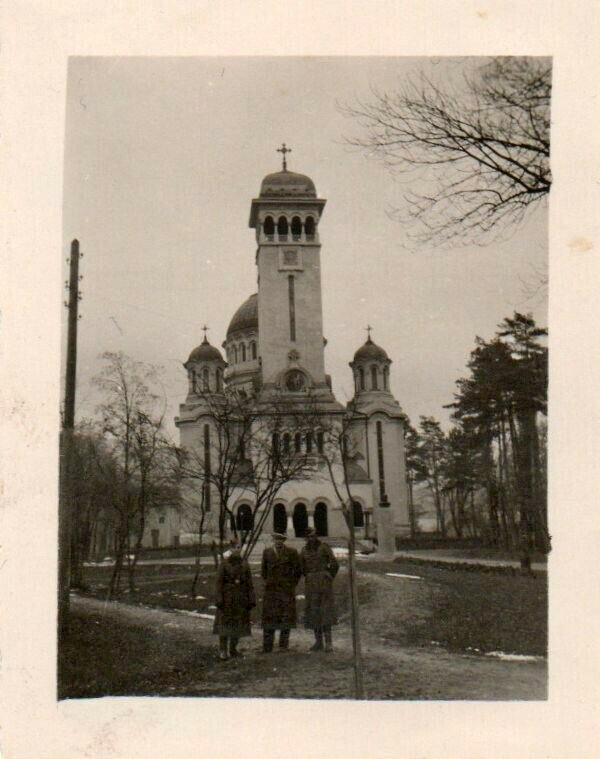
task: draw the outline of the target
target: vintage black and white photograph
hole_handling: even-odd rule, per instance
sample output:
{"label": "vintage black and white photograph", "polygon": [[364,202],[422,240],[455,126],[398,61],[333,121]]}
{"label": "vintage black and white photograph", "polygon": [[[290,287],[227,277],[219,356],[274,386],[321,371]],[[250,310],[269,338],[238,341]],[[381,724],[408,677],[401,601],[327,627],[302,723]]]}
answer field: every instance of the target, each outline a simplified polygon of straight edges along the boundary
{"label": "vintage black and white photograph", "polygon": [[68,61],[64,159],[63,236],[64,305],[62,338],[58,580],[58,700],[132,696],[421,701],[544,701],[548,695],[548,558],[553,545],[547,511],[548,232],[552,58],[535,56],[407,57],[74,57]]}

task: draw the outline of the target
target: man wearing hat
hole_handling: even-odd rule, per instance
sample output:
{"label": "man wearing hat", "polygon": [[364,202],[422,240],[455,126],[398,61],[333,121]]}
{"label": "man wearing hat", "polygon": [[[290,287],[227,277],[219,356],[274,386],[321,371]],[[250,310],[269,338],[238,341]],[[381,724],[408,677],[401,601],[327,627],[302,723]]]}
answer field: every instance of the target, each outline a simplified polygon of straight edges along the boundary
{"label": "man wearing hat", "polygon": [[[330,547],[319,540],[314,529],[310,528],[305,532],[306,544],[300,553],[302,573],[305,577],[305,627],[313,630],[315,637],[315,643],[310,650],[332,652],[332,641],[331,628],[335,621],[335,613],[333,599],[333,579],[339,570],[339,565]],[[323,636],[325,640],[325,648],[323,644]]]}
{"label": "man wearing hat", "polygon": [[273,547],[267,547],[263,552],[261,573],[265,583],[262,613],[263,641],[263,652],[272,653],[276,629],[280,631],[279,638],[279,649],[283,651],[288,650],[290,629],[296,626],[296,609],[295,588],[301,576],[300,558],[297,551],[285,545],[286,535],[275,531],[272,535]]}

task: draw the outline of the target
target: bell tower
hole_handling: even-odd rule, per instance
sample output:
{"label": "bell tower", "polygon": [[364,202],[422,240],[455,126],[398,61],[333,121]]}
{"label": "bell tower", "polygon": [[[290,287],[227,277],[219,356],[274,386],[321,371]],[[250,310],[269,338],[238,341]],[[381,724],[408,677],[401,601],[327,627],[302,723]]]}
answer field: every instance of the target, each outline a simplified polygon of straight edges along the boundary
{"label": "bell tower", "polygon": [[317,197],[315,185],[309,177],[288,170],[286,156],[292,150],[284,144],[278,150],[283,156],[282,170],[268,175],[262,181],[259,197],[252,200],[249,224],[256,231],[258,280],[258,328],[263,397],[275,392],[300,398],[310,392],[317,399],[334,400],[325,375],[322,311],[319,224],[326,201]]}

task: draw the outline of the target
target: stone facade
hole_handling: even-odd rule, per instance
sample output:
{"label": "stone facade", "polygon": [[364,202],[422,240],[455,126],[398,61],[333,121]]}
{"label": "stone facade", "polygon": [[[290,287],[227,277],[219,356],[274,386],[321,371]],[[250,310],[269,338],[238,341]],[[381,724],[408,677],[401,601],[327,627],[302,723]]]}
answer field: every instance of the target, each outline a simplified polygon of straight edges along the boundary
{"label": "stone facade", "polygon": [[[349,475],[358,538],[374,538],[385,520],[387,533],[403,534],[409,531],[404,448],[404,414],[389,388],[391,359],[369,337],[350,362],[355,384],[355,396],[345,409],[334,397],[325,367],[322,309],[319,223],[325,206],[309,177],[284,170],[264,178],[258,198],[251,203],[250,226],[256,231],[258,291],[242,304],[232,319],[223,346],[227,360],[206,340],[192,352],[185,365],[189,378],[188,395],[177,420],[182,448],[191,452],[205,466],[218,466],[222,453],[217,448],[218,425],[211,417],[211,409],[218,408],[219,398],[233,391],[259,408],[254,423],[258,426],[272,413],[270,404],[284,402],[306,416],[308,427],[320,418],[329,431],[339,428],[345,419],[348,426],[347,444],[353,447]],[[347,528],[329,470],[319,458],[316,427],[285,437],[285,423],[278,441],[308,455],[314,444],[315,465],[310,475],[287,481],[278,493],[263,531],[286,530],[289,535],[301,536],[306,527],[314,527],[321,536],[347,537]],[[205,520],[205,531],[218,535],[218,495],[193,480],[185,485],[185,499],[189,504],[203,496],[210,501]],[[229,507],[242,530],[253,504],[247,490],[240,486],[231,495]],[[341,463],[335,461],[332,471],[337,485],[344,483]],[[385,518],[376,516],[383,511]]]}

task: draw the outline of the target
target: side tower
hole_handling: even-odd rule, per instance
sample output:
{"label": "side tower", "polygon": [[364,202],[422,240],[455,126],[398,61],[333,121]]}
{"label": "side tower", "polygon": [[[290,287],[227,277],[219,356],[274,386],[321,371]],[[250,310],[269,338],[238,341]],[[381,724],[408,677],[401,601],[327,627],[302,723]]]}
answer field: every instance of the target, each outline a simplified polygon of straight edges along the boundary
{"label": "side tower", "polygon": [[183,531],[196,531],[201,511],[205,513],[204,528],[208,533],[218,534],[218,495],[214,486],[210,484],[210,473],[219,466],[218,428],[215,423],[214,414],[224,393],[224,372],[227,365],[219,350],[208,342],[205,331],[203,342],[193,350],[184,365],[188,375],[188,392],[185,403],[179,405],[179,416],[174,419],[180,435],[180,445],[189,455],[188,466],[195,475],[186,479],[182,485],[182,494],[187,507],[182,516]]}
{"label": "side tower", "polygon": [[318,403],[335,403],[325,375],[322,313],[319,223],[326,201],[318,198],[314,183],[308,176],[288,171],[285,157],[288,150],[284,144],[280,151],[284,154],[282,171],[267,175],[262,181],[259,197],[252,200],[249,225],[256,230],[258,281],[258,333],[263,399],[267,399],[275,393],[299,397],[309,392]]}
{"label": "side tower", "polygon": [[353,416],[353,437],[361,454],[367,462],[367,471],[373,483],[373,498],[376,525],[382,526],[383,520],[391,522],[395,534],[409,533],[408,501],[405,468],[404,431],[406,418],[399,404],[390,391],[390,366],[392,362],[384,349],[374,343],[369,335],[367,341],[357,350],[350,365],[353,372],[355,393],[349,409]]}

